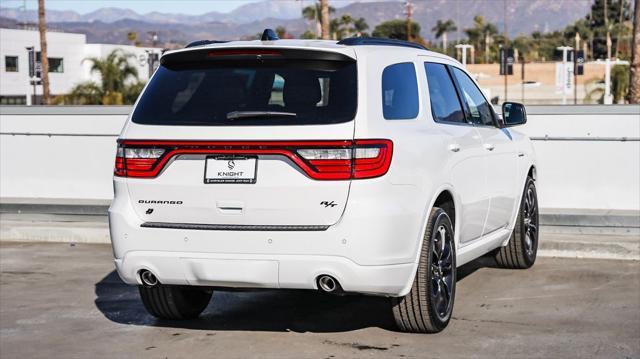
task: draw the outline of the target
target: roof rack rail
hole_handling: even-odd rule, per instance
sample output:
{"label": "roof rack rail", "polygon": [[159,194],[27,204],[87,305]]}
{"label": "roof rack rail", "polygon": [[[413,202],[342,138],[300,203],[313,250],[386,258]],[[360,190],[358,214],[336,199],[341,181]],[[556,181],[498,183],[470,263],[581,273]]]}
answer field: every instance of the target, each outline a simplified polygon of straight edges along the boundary
{"label": "roof rack rail", "polygon": [[351,46],[370,45],[393,46],[408,47],[425,50],[429,50],[424,46],[417,43],[401,40],[384,38],[368,37],[350,37],[337,42],[337,44]]}
{"label": "roof rack rail", "polygon": [[226,43],[230,41],[220,40],[196,40],[198,41],[194,41],[186,45],[185,48],[187,48],[201,46],[212,44],[222,43]]}

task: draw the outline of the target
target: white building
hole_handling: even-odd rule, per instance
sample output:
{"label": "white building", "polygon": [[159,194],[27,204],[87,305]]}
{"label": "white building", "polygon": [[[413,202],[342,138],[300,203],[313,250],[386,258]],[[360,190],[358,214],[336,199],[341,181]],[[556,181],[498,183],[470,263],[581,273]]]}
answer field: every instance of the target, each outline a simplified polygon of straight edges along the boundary
{"label": "white building", "polygon": [[[99,44],[88,44],[84,34],[57,32],[47,32],[47,38],[49,66],[50,94],[54,96],[68,93],[76,84],[89,80],[99,81],[99,76],[90,73],[90,63],[84,60],[90,57],[104,58],[114,49],[120,49],[132,55],[130,63],[137,68],[139,80],[146,81],[149,77],[149,66],[147,60],[150,53],[161,54],[161,48],[138,47],[127,45]],[[34,30],[25,30],[0,28],[0,104],[31,104],[33,100],[34,88],[30,83],[28,55],[27,47],[35,47],[36,52],[40,52],[39,32]],[[42,94],[42,86],[36,86],[35,91],[38,99]]]}

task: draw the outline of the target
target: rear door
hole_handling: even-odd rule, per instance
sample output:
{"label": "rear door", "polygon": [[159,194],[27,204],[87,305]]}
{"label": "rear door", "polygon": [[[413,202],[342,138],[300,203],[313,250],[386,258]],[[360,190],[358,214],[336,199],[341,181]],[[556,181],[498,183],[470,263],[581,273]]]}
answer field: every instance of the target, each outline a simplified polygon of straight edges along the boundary
{"label": "rear door", "polygon": [[456,91],[450,70],[443,64],[426,62],[425,67],[428,83],[432,114],[437,123],[437,127],[443,132],[443,138],[447,139],[446,145],[450,156],[451,170],[450,181],[458,195],[460,212],[458,217],[460,236],[460,242],[464,244],[481,237],[486,216],[489,209],[489,198],[487,194],[486,161],[480,135],[473,124],[467,121],[460,96]]}
{"label": "rear door", "polygon": [[354,125],[357,104],[356,61],[341,54],[306,51],[252,48],[191,51],[183,54],[167,55],[136,106],[119,150],[126,172],[129,193],[136,212],[143,221],[179,224],[274,226],[326,226],[336,223],[343,213],[348,197],[350,183]]}

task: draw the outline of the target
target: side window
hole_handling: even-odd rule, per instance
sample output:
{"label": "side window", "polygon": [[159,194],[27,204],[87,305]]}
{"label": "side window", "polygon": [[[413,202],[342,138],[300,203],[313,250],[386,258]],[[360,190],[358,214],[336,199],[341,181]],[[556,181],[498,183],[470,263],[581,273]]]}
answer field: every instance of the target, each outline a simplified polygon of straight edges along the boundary
{"label": "side window", "polygon": [[472,122],[476,124],[487,125],[494,125],[491,105],[486,100],[479,89],[466,73],[457,68],[453,67],[453,73],[458,83],[464,99],[468,106]]}
{"label": "side window", "polygon": [[5,72],[18,72],[18,57],[16,56],[5,56]]}
{"label": "side window", "polygon": [[413,63],[399,63],[385,67],[382,76],[382,96],[383,112],[384,118],[388,120],[405,119],[413,119],[417,117],[419,110],[419,106],[417,80],[415,68]]}
{"label": "side window", "polygon": [[465,123],[464,113],[453,83],[448,71],[443,64],[431,63],[425,63],[425,69],[427,76],[432,113],[435,121],[440,121]]}
{"label": "side window", "polygon": [[49,71],[53,73],[64,73],[64,65],[63,58],[48,58],[49,64]]}

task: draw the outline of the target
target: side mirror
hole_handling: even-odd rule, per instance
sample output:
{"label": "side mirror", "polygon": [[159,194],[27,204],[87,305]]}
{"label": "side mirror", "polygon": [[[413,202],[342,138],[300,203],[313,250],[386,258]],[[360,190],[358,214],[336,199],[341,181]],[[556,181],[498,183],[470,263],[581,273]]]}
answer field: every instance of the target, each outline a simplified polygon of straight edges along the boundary
{"label": "side mirror", "polygon": [[510,102],[504,102],[502,105],[502,109],[503,119],[505,127],[509,127],[514,126],[525,124],[527,121],[526,111],[524,105],[520,103]]}

